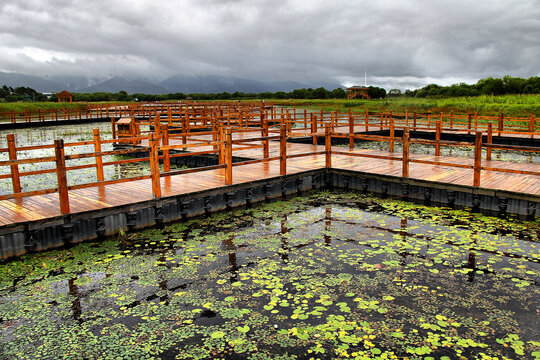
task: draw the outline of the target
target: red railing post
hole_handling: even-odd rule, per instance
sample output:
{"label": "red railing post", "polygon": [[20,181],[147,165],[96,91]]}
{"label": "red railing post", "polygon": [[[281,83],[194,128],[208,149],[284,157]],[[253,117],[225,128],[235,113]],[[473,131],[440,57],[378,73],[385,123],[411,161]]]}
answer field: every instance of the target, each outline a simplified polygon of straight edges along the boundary
{"label": "red railing post", "polygon": [[225,164],[225,141],[224,130],[222,124],[218,124],[218,136],[219,146],[218,161],[220,165]]}
{"label": "red railing post", "polygon": [[354,117],[353,117],[351,109],[349,109],[349,148],[352,149],[354,148]]}
{"label": "red railing post", "polygon": [[[170,172],[170,153],[169,149],[163,149],[163,171],[166,172]],[[162,139],[162,145],[164,146],[168,146],[169,144],[169,139],[168,126],[166,125],[162,125],[161,127]]]}
{"label": "red railing post", "polygon": [[161,114],[156,112],[156,113],[153,120],[154,120],[154,125],[153,123],[154,129],[154,134],[155,132],[156,136],[160,136],[161,124]]}
{"label": "red railing post", "polygon": [[[267,138],[263,140],[263,158],[269,158],[269,138],[268,140]],[[262,132],[262,137],[268,137],[269,135],[268,121],[266,120],[264,120],[261,132]]]}
{"label": "red railing post", "polygon": [[317,145],[317,136],[314,134],[316,134],[317,130],[317,118],[312,112],[311,114],[311,133],[315,135],[313,135],[312,136],[312,140],[314,145]]}
{"label": "red railing post", "polygon": [[408,127],[408,120],[409,122],[408,115],[408,110],[406,110],[405,115],[405,127]]}
{"label": "red railing post", "polygon": [[367,109],[365,112],[365,131],[368,132],[369,130],[369,112]]}
{"label": "red railing post", "polygon": [[[22,191],[18,166],[17,164],[12,164],[14,165],[10,165],[12,182],[13,189],[14,193],[18,193]],[[7,137],[8,150],[9,160],[17,160],[17,153],[14,134],[8,134]]]}
{"label": "red railing post", "polygon": [[534,117],[531,113],[529,116],[529,130],[531,138],[535,137],[534,136],[535,128],[535,124]]}
{"label": "red railing post", "polygon": [[480,186],[481,165],[482,145],[482,132],[477,131],[476,134],[475,138],[474,161],[474,167],[473,186],[477,187]]}
{"label": "red railing post", "polygon": [[111,123],[112,135],[112,139],[116,139],[117,138],[116,133],[115,118],[113,117],[111,117]]}
{"label": "red railing post", "polygon": [[409,177],[409,145],[410,137],[409,130],[410,129],[406,128],[403,131],[403,143],[402,164],[402,177],[407,178]]}
{"label": "red railing post", "polygon": [[[440,120],[436,122],[436,137],[435,152],[435,156],[440,156],[440,143],[442,127],[442,120]],[[442,115],[441,114],[441,119],[442,119]]]}
{"label": "red railing post", "polygon": [[149,153],[151,173],[152,187],[153,197],[157,199],[161,198],[161,190],[160,181],[158,148],[159,138],[155,133],[149,133]]}
{"label": "red railing post", "polygon": [[393,152],[394,150],[394,137],[395,133],[394,124],[394,120],[392,116],[391,116],[389,120],[389,152]]}
{"label": "red railing post", "polygon": [[287,110],[286,119],[287,133],[289,137],[292,131],[292,128],[291,117]]}
{"label": "red railing post", "polygon": [[325,167],[327,168],[331,168],[331,129],[329,125],[330,124],[325,124]]}
{"label": "red railing post", "polygon": [[[187,135],[186,135],[189,131],[189,117],[187,108],[186,106],[184,113],[182,117],[182,130],[181,130],[183,135],[182,136],[182,144],[187,144]],[[219,124],[218,122],[218,126],[222,126]],[[186,149],[185,147],[184,150]]]}
{"label": "red railing post", "polygon": [[287,152],[286,145],[287,147],[287,140],[286,127],[283,123],[280,127],[280,175],[286,175]]}
{"label": "red railing post", "polygon": [[[492,144],[492,135],[493,129],[492,122],[490,122],[488,123],[487,140],[486,144]],[[492,150],[492,148],[491,147],[487,147],[486,152],[486,160],[491,160]]]}
{"label": "red railing post", "polygon": [[219,155],[219,146],[217,143],[218,141],[218,129],[217,125],[216,118],[212,116],[210,119],[211,126],[212,132],[212,139],[216,144],[214,145],[213,146],[213,150],[218,152]]}
{"label": "red railing post", "polygon": [[262,106],[261,105],[260,114],[260,125],[261,129],[263,128],[264,124],[265,116],[265,112]]}
{"label": "red railing post", "polygon": [[70,208],[68,191],[67,182],[67,177],[65,160],[64,143],[62,139],[56,139],[55,142],[55,150],[56,166],[57,182],[59,197],[60,206],[60,210],[62,215],[70,213]]}
{"label": "red railing post", "polygon": [[225,170],[225,185],[232,185],[233,180],[232,177],[232,131],[229,127],[225,129],[224,137],[225,135],[225,150],[224,159],[226,167]]}
{"label": "red railing post", "polygon": [[[104,174],[102,156],[100,155],[96,155],[95,158],[96,168],[96,172],[97,180],[100,181],[104,181]],[[94,149],[95,153],[100,153],[102,150],[101,146],[100,131],[99,129],[95,129],[93,130],[94,140]]]}

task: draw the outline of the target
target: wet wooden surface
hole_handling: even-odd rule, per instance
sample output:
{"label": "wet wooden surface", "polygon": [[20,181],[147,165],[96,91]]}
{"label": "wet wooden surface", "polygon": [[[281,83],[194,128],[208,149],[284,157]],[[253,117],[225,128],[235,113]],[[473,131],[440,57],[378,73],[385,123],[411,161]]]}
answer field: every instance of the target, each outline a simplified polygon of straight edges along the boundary
{"label": "wet wooden surface", "polygon": [[[77,213],[127,205],[138,202],[148,201],[153,198],[151,180],[147,179],[69,191],[70,212]],[[60,216],[58,193],[0,201],[0,226]],[[344,169],[383,175],[402,176],[401,152],[391,152],[365,149],[351,149],[343,146],[334,146],[331,151],[348,152],[396,157],[396,160],[377,159],[336,154],[332,155],[332,168]],[[219,169],[160,178],[162,197],[166,197],[210,189],[225,187],[225,169]],[[503,190],[540,196],[540,176],[517,174],[482,170],[480,188]],[[448,184],[472,186],[473,180],[473,169],[469,169],[411,162],[409,172],[412,179],[432,181]],[[233,185],[280,176],[280,162],[274,161],[233,167]],[[325,154],[287,159],[287,174],[323,168],[325,164]],[[446,162],[473,166],[473,159],[410,153],[410,158],[414,159]],[[512,163],[482,160],[482,166],[507,168],[540,172],[540,164]],[[324,145],[317,146],[309,144],[287,143],[287,154],[290,155],[324,150]],[[233,156],[257,159],[262,158],[263,149],[255,149],[234,151]],[[279,141],[270,141],[270,157],[279,156]],[[261,133],[249,133],[241,135],[235,135],[236,139],[241,138],[258,137]],[[179,144],[178,140],[172,140],[171,144]],[[205,147],[190,149],[204,150]]]}

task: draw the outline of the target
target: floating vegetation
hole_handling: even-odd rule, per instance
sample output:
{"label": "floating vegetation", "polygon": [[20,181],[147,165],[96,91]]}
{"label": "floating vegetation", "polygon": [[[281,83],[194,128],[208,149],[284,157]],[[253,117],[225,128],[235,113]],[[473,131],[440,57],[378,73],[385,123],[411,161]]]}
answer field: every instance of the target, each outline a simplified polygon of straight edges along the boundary
{"label": "floating vegetation", "polygon": [[540,313],[539,267],[540,222],[525,222],[512,217],[501,219],[453,209],[429,207],[353,193],[317,192],[310,195],[217,214],[170,225],[161,230],[153,229],[98,243],[84,243],[65,250],[34,254],[0,265],[0,354],[8,359],[325,359],[540,359],[539,319]]}

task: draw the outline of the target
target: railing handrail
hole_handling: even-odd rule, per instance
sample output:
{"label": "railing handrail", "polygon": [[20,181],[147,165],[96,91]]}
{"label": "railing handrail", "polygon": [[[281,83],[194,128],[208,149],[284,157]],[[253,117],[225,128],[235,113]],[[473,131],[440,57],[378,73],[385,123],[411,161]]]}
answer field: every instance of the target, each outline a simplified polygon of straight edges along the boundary
{"label": "railing handrail", "polygon": [[[325,167],[331,167],[332,155],[358,156],[403,161],[403,177],[409,177],[408,164],[411,162],[474,169],[473,186],[480,186],[480,175],[482,170],[511,172],[523,174],[540,175],[540,172],[504,168],[482,165],[482,148],[486,148],[488,160],[491,155],[491,149],[500,149],[533,152],[540,152],[540,148],[512,145],[500,145],[491,143],[493,132],[504,132],[504,128],[493,130],[492,122],[487,124],[487,133],[475,131],[475,143],[440,140],[442,130],[442,115],[438,118],[433,117],[427,125],[436,131],[436,140],[418,140],[409,138],[410,128],[420,128],[418,121],[410,126],[402,126],[404,137],[396,137],[394,131],[399,128],[391,112],[378,114],[380,122],[368,124],[390,130],[389,136],[362,134],[354,134],[354,127],[367,125],[368,115],[363,118],[366,122],[355,123],[355,118],[350,112],[340,119],[338,112],[333,112],[329,118],[311,113],[307,121],[307,112],[303,112],[304,120],[292,120],[290,114],[280,114],[279,119],[273,116],[269,120],[266,112],[260,114],[260,120],[252,122],[261,126],[247,128],[226,120],[220,122],[211,116],[206,126],[212,130],[197,132],[190,132],[189,127],[178,134],[169,134],[170,128],[158,118],[160,125],[146,136],[127,136],[110,139],[101,139],[98,129],[94,130],[94,140],[66,143],[57,140],[54,144],[16,147],[14,136],[8,136],[8,147],[0,149],[0,152],[8,152],[9,160],[0,161],[0,166],[11,166],[11,173],[0,175],[0,179],[12,177],[14,194],[0,195],[0,200],[57,192],[63,213],[69,213],[69,190],[77,189],[142,179],[152,179],[152,187],[155,198],[161,197],[159,177],[209,170],[209,167],[195,169],[171,171],[168,164],[160,174],[159,161],[169,164],[171,158],[201,154],[219,154],[219,165],[210,168],[217,169],[225,169],[225,183],[229,185],[233,182],[232,167],[271,161],[280,161],[280,175],[287,175],[287,160],[304,156],[325,154]],[[427,160],[409,156],[409,143],[422,143],[436,146],[436,155],[440,155],[440,146],[469,146],[475,148],[475,156],[471,164],[455,163],[442,160]],[[332,137],[350,139],[350,147],[354,146],[354,140],[359,139],[389,142],[392,153],[394,142],[400,142],[404,144],[401,156],[395,156],[360,153],[332,149],[331,142]],[[117,164],[149,160],[151,167],[151,174],[127,178],[108,180],[103,180],[103,167]],[[23,192],[20,186],[20,177],[48,173],[57,173],[58,186],[54,188]],[[286,139],[294,137],[313,137],[315,145],[318,137],[325,137],[325,149],[287,155]],[[66,171],[96,168],[98,181],[84,184],[68,185]],[[263,148],[263,158],[233,164],[232,151],[236,151]],[[48,149],[55,148],[55,156],[17,159],[17,151]],[[19,172],[18,166],[34,162],[54,162],[57,168],[23,172]],[[101,151],[101,145],[111,143],[118,144],[125,143],[132,144],[148,140],[148,146],[129,149]],[[129,154],[148,150],[148,157],[134,159],[102,162],[102,156]],[[65,155],[63,151],[67,147],[86,146],[95,145],[94,151],[70,155]],[[280,156],[269,157],[269,140],[280,140]],[[72,166],[66,166],[65,161],[95,157],[95,163]],[[212,150],[203,149],[195,152],[170,154],[170,150],[193,148],[210,146]],[[233,133],[248,133],[256,132],[262,135],[250,138],[233,139]],[[293,123],[303,124],[306,132],[296,131],[303,129],[292,128]],[[279,124],[279,130],[270,130],[269,121]],[[182,140],[182,144],[169,143],[171,139]],[[343,132],[338,129],[349,125],[349,132]],[[197,137],[210,135],[213,139],[203,140]],[[487,135],[487,143],[482,143],[482,137]]]}

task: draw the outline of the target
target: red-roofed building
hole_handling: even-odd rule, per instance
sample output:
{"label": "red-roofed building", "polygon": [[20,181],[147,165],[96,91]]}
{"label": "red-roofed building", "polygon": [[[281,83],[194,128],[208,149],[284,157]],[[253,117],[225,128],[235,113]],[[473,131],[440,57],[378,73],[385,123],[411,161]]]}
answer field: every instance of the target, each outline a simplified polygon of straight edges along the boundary
{"label": "red-roofed building", "polygon": [[57,94],[58,102],[72,102],[72,94],[69,92],[65,90],[63,90]]}
{"label": "red-roofed building", "polygon": [[362,98],[366,99],[370,99],[370,97],[368,94],[368,89],[367,87],[357,86],[351,86],[353,87],[346,88],[347,96],[348,99]]}

